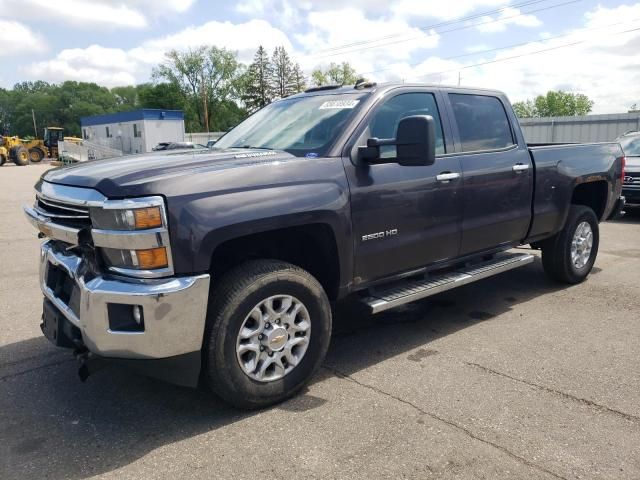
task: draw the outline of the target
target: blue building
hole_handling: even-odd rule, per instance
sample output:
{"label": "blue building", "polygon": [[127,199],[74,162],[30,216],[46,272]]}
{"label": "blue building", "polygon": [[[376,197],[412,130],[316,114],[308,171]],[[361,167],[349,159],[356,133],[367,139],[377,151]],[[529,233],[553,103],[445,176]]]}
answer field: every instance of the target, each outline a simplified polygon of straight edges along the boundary
{"label": "blue building", "polygon": [[149,152],[156,145],[161,142],[183,142],[185,137],[184,114],[179,110],[141,109],[140,110],[121,112],[80,118],[83,139],[89,142],[115,149],[120,150],[125,154],[129,154]]}

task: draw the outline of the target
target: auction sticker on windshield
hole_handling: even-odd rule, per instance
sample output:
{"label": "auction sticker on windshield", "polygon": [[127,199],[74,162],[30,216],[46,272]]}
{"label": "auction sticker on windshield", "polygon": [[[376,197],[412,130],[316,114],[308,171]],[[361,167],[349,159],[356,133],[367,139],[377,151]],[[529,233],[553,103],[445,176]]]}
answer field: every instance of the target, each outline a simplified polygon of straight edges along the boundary
{"label": "auction sticker on windshield", "polygon": [[359,100],[333,100],[331,101],[327,101],[320,105],[319,109],[353,109],[359,102]]}

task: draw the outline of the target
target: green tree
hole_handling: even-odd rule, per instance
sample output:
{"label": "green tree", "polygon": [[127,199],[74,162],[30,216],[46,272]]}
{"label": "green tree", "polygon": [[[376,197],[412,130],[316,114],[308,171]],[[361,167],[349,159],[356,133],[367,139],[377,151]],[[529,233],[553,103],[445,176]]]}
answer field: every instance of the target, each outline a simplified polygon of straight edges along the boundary
{"label": "green tree", "polygon": [[306,86],[306,79],[304,74],[299,64],[297,62],[294,66],[292,74],[295,93],[299,93],[304,91],[307,87]]}
{"label": "green tree", "polygon": [[325,69],[317,69],[312,72],[312,79],[315,85],[320,86],[331,84],[346,85],[355,84],[359,77],[354,69],[347,61],[340,64],[332,63]]}
{"label": "green tree", "polygon": [[254,56],[253,62],[249,67],[243,79],[242,92],[241,97],[249,112],[255,111],[269,104],[274,99],[274,93],[271,81],[273,76],[273,67],[266,51],[261,45],[259,47]]}
{"label": "green tree", "polygon": [[515,102],[512,105],[514,110],[516,114],[519,118],[532,118],[537,116],[536,112],[535,103],[530,99],[525,101]]}
{"label": "green tree", "polygon": [[571,116],[586,115],[592,111],[594,102],[584,94],[567,92],[559,90],[557,91],[550,91],[543,95],[539,95],[533,100],[528,100],[524,102],[518,102],[514,103],[514,109],[517,115],[521,118],[562,116]]}
{"label": "green tree", "polygon": [[176,85],[193,106],[202,130],[208,131],[211,122],[211,118],[218,114],[216,110],[224,101],[237,98],[240,92],[243,70],[237,59],[235,54],[223,48],[202,46],[186,52],[171,51],[166,54],[166,61],[155,69],[154,78]]}
{"label": "green tree", "polygon": [[149,83],[143,83],[136,86],[137,100],[137,105],[141,108],[149,108],[175,110],[185,109],[185,97],[176,84],[168,83],[159,83],[155,84]]}
{"label": "green tree", "polygon": [[312,72],[311,77],[312,83],[316,86],[321,86],[326,85],[329,83],[327,75],[322,70],[318,69],[317,69]]}
{"label": "green tree", "polygon": [[136,108],[139,106],[138,99],[138,91],[136,86],[132,85],[130,86],[121,86],[112,88],[111,92],[114,96],[119,109],[124,110],[131,110]]}
{"label": "green tree", "polygon": [[296,92],[294,74],[293,76],[294,66],[288,54],[283,46],[275,48],[272,58],[271,84],[277,98],[284,98]]}

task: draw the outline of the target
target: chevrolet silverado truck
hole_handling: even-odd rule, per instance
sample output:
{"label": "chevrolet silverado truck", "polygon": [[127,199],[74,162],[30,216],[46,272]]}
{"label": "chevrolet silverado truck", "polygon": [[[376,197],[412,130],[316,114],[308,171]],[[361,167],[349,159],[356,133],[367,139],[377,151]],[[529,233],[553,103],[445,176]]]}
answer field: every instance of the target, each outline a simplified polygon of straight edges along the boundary
{"label": "chevrolet silverado truck", "polygon": [[321,366],[331,340],[333,303],[349,295],[373,314],[531,263],[535,257],[530,250],[514,253],[513,248],[527,243],[542,251],[542,267],[555,280],[572,284],[583,281],[592,269],[599,246],[599,223],[621,211],[625,159],[618,143],[528,146],[507,97],[498,91],[437,86],[362,82],[353,87],[318,87],[268,105],[222,137],[211,150],[131,156],[97,161],[46,171],[35,186],[35,205],[25,207],[26,216],[46,240],[40,248],[40,284],[45,295],[41,331],[55,345],[75,350],[83,379],[106,362],[118,363],[181,385],[206,387],[237,407],[255,408],[277,403],[297,393]]}

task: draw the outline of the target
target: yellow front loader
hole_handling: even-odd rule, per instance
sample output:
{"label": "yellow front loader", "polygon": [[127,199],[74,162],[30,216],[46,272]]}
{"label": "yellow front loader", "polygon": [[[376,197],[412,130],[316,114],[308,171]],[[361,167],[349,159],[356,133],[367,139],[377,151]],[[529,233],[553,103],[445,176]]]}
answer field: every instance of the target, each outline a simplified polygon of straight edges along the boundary
{"label": "yellow front loader", "polygon": [[13,161],[16,165],[23,166],[28,164],[30,158],[29,151],[17,136],[10,137],[8,136],[0,136],[0,166],[9,160]]}

